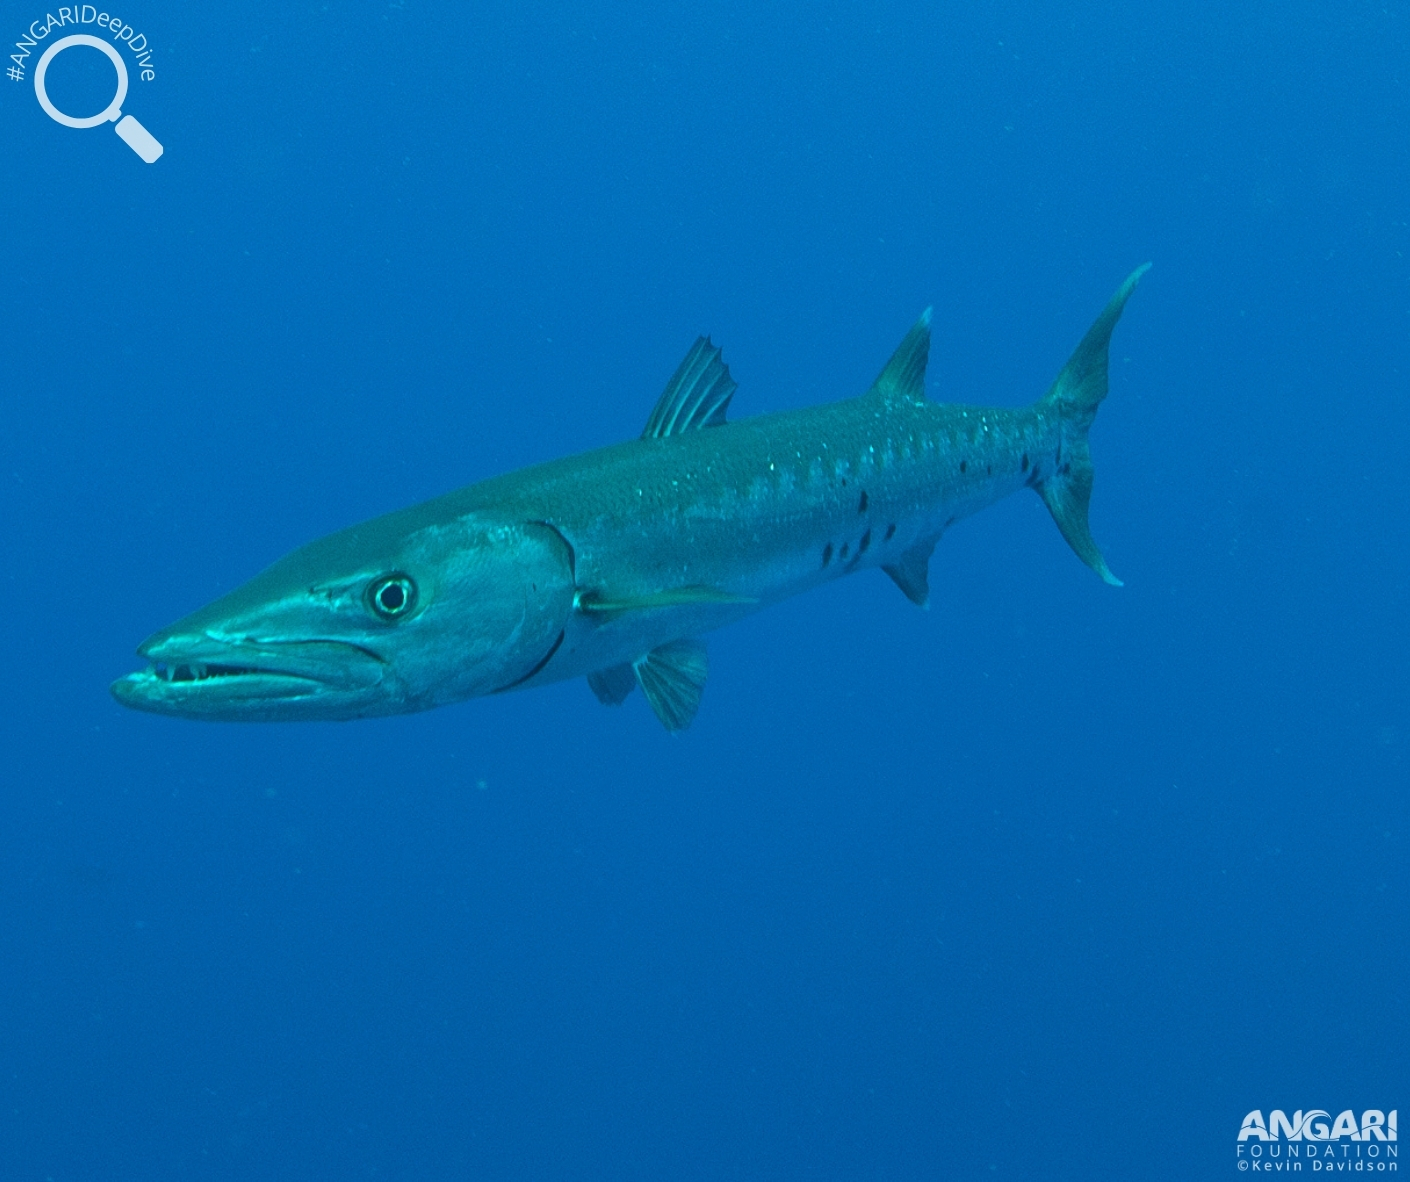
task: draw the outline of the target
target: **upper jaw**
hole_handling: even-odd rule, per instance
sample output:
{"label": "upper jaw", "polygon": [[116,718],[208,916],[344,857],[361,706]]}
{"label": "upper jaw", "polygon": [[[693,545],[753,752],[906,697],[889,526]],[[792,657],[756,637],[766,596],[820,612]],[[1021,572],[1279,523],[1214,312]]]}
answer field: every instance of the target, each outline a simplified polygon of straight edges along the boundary
{"label": "upper jaw", "polygon": [[168,630],[151,637],[137,651],[150,662],[148,668],[114,681],[110,692],[124,705],[153,712],[214,719],[251,720],[354,717],[366,712],[386,671],[386,663],[372,651],[350,642],[326,639],[274,639],[226,638],[212,632],[175,632]]}

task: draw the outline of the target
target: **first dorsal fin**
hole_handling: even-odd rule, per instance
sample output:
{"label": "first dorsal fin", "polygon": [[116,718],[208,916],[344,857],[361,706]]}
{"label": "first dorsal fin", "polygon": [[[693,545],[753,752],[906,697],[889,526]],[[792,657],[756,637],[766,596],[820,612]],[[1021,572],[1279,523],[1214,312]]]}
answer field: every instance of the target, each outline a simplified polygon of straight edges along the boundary
{"label": "first dorsal fin", "polygon": [[900,344],[872,386],[870,392],[886,398],[898,397],[912,401],[924,401],[924,387],[930,340],[931,308],[926,308]]}
{"label": "first dorsal fin", "polygon": [[727,406],[737,386],[721,356],[721,350],[713,345],[708,337],[699,337],[666,386],[648,420],[641,438],[662,438],[692,429],[724,425]]}

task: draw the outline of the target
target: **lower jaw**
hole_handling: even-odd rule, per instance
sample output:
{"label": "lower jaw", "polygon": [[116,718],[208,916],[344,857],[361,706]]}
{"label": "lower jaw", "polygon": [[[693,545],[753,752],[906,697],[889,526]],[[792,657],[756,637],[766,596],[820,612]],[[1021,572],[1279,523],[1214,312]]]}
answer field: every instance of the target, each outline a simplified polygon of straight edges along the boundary
{"label": "lower jaw", "polygon": [[153,713],[212,721],[284,721],[353,718],[362,714],[360,696],[333,691],[310,679],[268,675],[234,680],[229,685],[216,685],[209,682],[170,682],[151,676],[135,675],[115,681],[110,689],[116,700],[127,707]]}

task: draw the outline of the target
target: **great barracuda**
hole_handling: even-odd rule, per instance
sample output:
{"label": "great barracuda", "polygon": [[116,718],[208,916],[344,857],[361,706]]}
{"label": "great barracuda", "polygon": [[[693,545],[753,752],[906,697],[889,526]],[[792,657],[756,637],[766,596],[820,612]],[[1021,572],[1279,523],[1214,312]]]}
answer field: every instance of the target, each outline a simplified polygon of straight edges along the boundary
{"label": "great barracuda", "polygon": [[349,528],[298,549],[235,591],[152,636],[138,650],[150,666],[112,683],[117,701],[142,710],[213,720],[336,720],[417,711],[461,700],[583,676],[602,703],[620,704],[637,684],[669,731],[686,728],[696,714],[708,670],[701,635],[790,596],[863,568],[880,568],[919,606],[928,603],[928,559],[946,528],[1022,487],[1036,490],[1075,553],[1107,583],[1118,585],[1088,529],[1092,475],[1087,432],[1108,389],[1108,340],[1145,266],[1124,281],[1042,399],[1020,410],[929,402],[924,391],[931,313],[922,314],[866,394],[842,402],[726,423],[726,409],[737,386],[709,338],[699,338],[671,379],[637,440],[510,473]]}

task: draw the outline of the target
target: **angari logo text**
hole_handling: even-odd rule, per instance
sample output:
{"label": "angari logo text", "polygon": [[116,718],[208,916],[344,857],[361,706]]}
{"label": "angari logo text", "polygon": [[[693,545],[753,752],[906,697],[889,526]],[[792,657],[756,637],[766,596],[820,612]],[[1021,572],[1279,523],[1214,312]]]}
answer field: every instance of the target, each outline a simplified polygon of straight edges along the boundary
{"label": "angari logo text", "polygon": [[1249,1112],[1243,1119],[1236,1142],[1236,1167],[1242,1171],[1302,1171],[1305,1165],[1311,1172],[1398,1172],[1398,1110],[1365,1109],[1358,1123],[1354,1110],[1344,1110],[1334,1118],[1326,1109],[1298,1110],[1289,1115],[1284,1110],[1272,1110],[1266,1123],[1261,1109]]}

